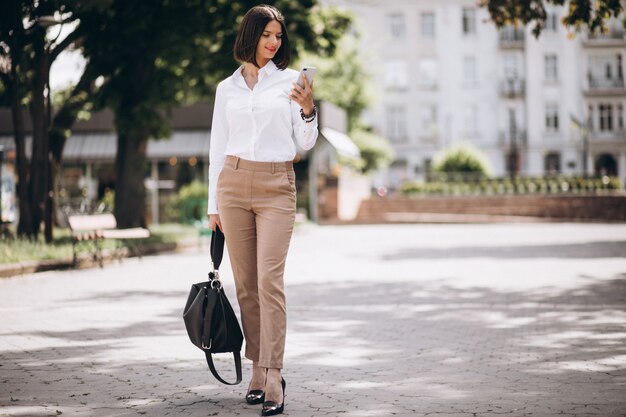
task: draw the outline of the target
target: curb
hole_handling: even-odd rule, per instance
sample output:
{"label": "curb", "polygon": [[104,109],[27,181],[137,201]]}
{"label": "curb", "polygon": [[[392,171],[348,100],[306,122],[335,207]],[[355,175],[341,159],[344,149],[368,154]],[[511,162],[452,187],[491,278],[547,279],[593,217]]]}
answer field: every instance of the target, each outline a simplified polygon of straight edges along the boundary
{"label": "curb", "polygon": [[[0,264],[0,278],[9,278],[22,275],[55,270],[84,269],[98,267],[99,263],[95,261],[89,256],[83,256],[78,259],[77,265],[74,265],[71,258],[48,260],[40,260],[26,261],[10,264]],[[182,251],[198,245],[197,242],[181,242],[177,243],[157,243],[143,246],[141,249],[141,256],[148,256],[162,253]],[[110,250],[103,251],[103,267],[118,260],[120,262],[125,258],[138,257],[138,255],[129,253],[126,247],[120,251]]]}

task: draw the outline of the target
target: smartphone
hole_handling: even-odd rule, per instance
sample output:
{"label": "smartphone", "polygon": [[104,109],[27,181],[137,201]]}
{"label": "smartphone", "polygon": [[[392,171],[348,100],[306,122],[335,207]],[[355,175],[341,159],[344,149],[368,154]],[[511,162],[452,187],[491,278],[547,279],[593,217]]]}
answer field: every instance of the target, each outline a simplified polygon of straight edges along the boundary
{"label": "smartphone", "polygon": [[316,73],[316,68],[314,67],[310,67],[304,66],[301,70],[299,74],[299,76],[296,83],[302,88],[304,88],[304,80],[303,78],[305,75],[310,86],[313,84],[314,77]]}

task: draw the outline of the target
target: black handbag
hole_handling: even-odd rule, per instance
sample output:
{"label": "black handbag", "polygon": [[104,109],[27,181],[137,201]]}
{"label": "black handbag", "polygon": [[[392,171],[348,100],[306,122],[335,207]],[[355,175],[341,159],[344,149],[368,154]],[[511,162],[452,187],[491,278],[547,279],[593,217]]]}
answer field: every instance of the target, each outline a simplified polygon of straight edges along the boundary
{"label": "black handbag", "polygon": [[[192,285],[183,313],[183,317],[190,341],[204,352],[209,369],[218,381],[228,385],[236,385],[242,381],[242,370],[240,353],[243,341],[243,335],[237,318],[223,290],[218,271],[223,257],[224,243],[224,236],[221,230],[216,226],[216,231],[211,234],[211,256],[213,264],[213,271],[208,274],[210,280]],[[229,383],[220,377],[213,363],[211,354],[233,352],[237,380],[233,383]]]}

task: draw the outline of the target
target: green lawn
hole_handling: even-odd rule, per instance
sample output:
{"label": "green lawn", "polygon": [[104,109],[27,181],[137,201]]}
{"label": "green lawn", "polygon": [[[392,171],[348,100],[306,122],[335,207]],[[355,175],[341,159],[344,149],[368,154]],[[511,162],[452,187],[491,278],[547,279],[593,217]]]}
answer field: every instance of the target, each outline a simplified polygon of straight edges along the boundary
{"label": "green lawn", "polygon": [[[54,231],[54,240],[52,244],[44,244],[42,235],[38,241],[32,241],[25,239],[18,238],[12,239],[0,239],[0,264],[5,264],[25,261],[38,260],[71,259],[72,255],[72,250],[71,235],[69,229],[64,229],[56,228]],[[192,225],[170,224],[163,224],[159,225],[150,226],[151,236],[143,241],[141,244],[196,242],[198,234],[196,229]],[[113,249],[115,246],[115,242],[107,239],[103,241],[102,249]]]}

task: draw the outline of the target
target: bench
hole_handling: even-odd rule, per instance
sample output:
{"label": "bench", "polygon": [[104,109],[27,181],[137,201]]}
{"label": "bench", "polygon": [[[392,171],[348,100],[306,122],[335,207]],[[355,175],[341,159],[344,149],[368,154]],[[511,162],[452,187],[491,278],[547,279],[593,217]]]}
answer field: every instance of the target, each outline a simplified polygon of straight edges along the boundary
{"label": "bench", "polygon": [[113,214],[68,215],[68,223],[72,232],[73,265],[76,265],[79,250],[81,246],[91,249],[94,262],[98,262],[101,268],[103,265],[102,246],[101,244],[104,239],[115,239],[118,244],[127,246],[130,250],[134,250],[141,258],[141,254],[137,246],[132,243],[134,240],[148,238],[150,235],[149,229],[141,228],[117,229],[117,224]]}

